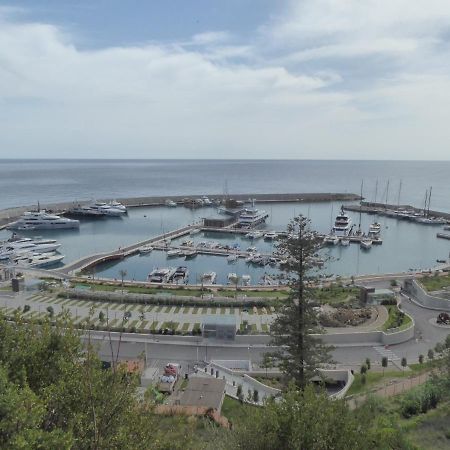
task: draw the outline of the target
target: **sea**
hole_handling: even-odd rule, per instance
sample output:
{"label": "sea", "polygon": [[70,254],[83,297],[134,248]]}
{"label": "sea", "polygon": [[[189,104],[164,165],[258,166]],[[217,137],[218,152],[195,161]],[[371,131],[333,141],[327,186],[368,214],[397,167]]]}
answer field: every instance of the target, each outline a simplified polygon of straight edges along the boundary
{"label": "sea", "polygon": [[[338,192],[359,194],[361,190],[365,199],[408,204],[419,207],[423,205],[426,191],[432,189],[431,209],[450,212],[450,162],[390,161],[217,160],[0,160],[0,209],[12,207],[78,200],[126,198],[145,196],[196,195],[270,193]],[[367,232],[371,222],[375,220],[381,222],[383,244],[364,251],[356,243],[346,247],[338,246],[324,249],[322,253],[327,262],[322,272],[328,275],[352,275],[390,273],[412,270],[426,270],[436,265],[436,260],[449,258],[450,242],[435,237],[442,227],[421,225],[389,218],[350,213],[354,224],[361,224],[361,229]],[[162,207],[132,208],[126,217],[100,220],[82,220],[79,230],[38,231],[39,236],[56,238],[61,244],[60,252],[65,255],[64,264],[94,253],[109,251],[167,232],[216,213],[215,208],[201,208],[195,211],[182,207],[172,208]],[[203,272],[216,271],[219,283],[226,283],[228,273],[251,275],[252,283],[257,284],[265,272],[274,272],[270,267],[261,268],[246,264],[242,259],[230,265],[224,257],[199,256],[186,262],[183,258],[168,258],[164,252],[153,251],[150,255],[131,257],[117,263],[96,267],[96,276],[118,278],[121,270],[126,270],[128,279],[145,280],[153,268],[184,265],[190,269],[190,283],[196,283]],[[257,208],[267,210],[269,217],[264,229],[282,231],[293,216],[302,214],[310,218],[312,227],[323,234],[329,232],[341,205],[337,202],[258,204]],[[255,245],[263,254],[272,251],[272,244],[262,240],[251,242],[242,237],[204,233],[194,236],[194,241],[211,241],[232,245],[237,244],[243,249]],[[1,230],[0,240],[8,238],[11,232]],[[33,236],[38,232],[22,232]]]}
{"label": "sea", "polygon": [[218,194],[275,193],[339,192],[360,194],[362,185],[363,196],[369,200],[387,201],[394,204],[407,203],[419,207],[423,205],[426,191],[432,187],[431,208],[450,212],[450,161],[372,161],[278,160],[59,160],[10,160],[0,159],[0,209],[17,206],[28,206],[38,202],[42,204],[55,202],[107,198],[125,198],[147,196]]}

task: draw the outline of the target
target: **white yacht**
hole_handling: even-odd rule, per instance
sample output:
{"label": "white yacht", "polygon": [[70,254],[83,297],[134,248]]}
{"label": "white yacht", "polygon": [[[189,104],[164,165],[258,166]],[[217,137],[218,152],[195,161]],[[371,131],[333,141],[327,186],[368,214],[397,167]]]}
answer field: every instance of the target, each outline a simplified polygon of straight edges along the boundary
{"label": "white yacht", "polygon": [[149,245],[145,246],[143,246],[139,248],[139,253],[142,254],[148,254],[152,252],[153,251],[153,247]]}
{"label": "white yacht", "polygon": [[213,206],[213,202],[206,196],[202,196],[201,200],[202,200],[204,206]]}
{"label": "white yacht", "polygon": [[165,201],[166,206],[171,207],[177,207],[177,203],[172,200],[168,199],[167,198],[166,203]]}
{"label": "white yacht", "polygon": [[251,279],[250,275],[246,274],[244,275],[242,275],[242,282],[244,286],[249,286],[251,281]]}
{"label": "white yacht", "polygon": [[368,232],[370,236],[376,236],[380,234],[381,230],[381,225],[377,222],[375,222],[371,224],[369,228],[369,232]]}
{"label": "white yacht", "polygon": [[95,202],[89,206],[92,210],[97,211],[102,215],[109,216],[120,216],[126,213],[126,209],[125,211],[121,209],[112,207],[112,206],[107,204],[104,202]]}
{"label": "white yacht", "polygon": [[251,228],[261,224],[265,222],[269,215],[264,210],[260,210],[253,208],[250,209],[244,209],[238,218],[238,222],[241,227]]}
{"label": "white yacht", "polygon": [[349,246],[350,244],[350,240],[347,238],[342,238],[340,241],[341,246]]}
{"label": "white yacht", "polygon": [[345,213],[343,207],[341,207],[341,211],[339,215],[335,218],[335,223],[332,229],[332,233],[336,236],[348,236],[350,232],[351,228],[352,221],[350,217],[346,214]]}
{"label": "white yacht", "polygon": [[54,252],[48,252],[48,253],[24,255],[15,259],[14,261],[17,265],[26,267],[30,267],[41,268],[53,265],[61,261],[65,256]]}
{"label": "white yacht", "polygon": [[369,238],[365,238],[360,241],[360,247],[363,249],[367,250],[371,248],[372,246],[372,240]]}
{"label": "white yacht", "polygon": [[154,269],[148,276],[148,281],[154,283],[167,283],[171,276],[175,273],[175,269],[173,268],[163,268],[159,269]]}
{"label": "white yacht", "polygon": [[211,271],[211,272],[204,273],[201,278],[204,285],[211,285],[215,284],[217,275],[216,276],[216,272]]}
{"label": "white yacht", "polygon": [[329,235],[331,236],[326,236],[323,241],[325,245],[337,245],[339,242],[339,238],[334,235]]}
{"label": "white yacht", "polygon": [[127,213],[127,207],[121,203],[116,200],[113,200],[109,202],[109,206],[115,209],[118,209],[124,212],[125,213]]}
{"label": "white yacht", "polygon": [[238,258],[239,257],[235,254],[231,254],[227,256],[227,262],[232,263],[236,262]]}
{"label": "white yacht", "polygon": [[228,284],[236,284],[238,277],[236,273],[229,273],[227,276],[227,280]]}
{"label": "white yacht", "polygon": [[26,212],[16,221],[7,226],[8,229],[31,229],[35,230],[40,229],[74,229],[79,228],[79,222],[80,221],[61,217],[57,215],[48,213],[44,210],[31,212]]}
{"label": "white yacht", "polygon": [[172,249],[167,251],[167,258],[175,257],[180,256],[181,252],[181,250],[179,249]]}
{"label": "white yacht", "polygon": [[264,240],[268,241],[276,239],[278,236],[277,232],[273,231],[271,231],[264,234]]}

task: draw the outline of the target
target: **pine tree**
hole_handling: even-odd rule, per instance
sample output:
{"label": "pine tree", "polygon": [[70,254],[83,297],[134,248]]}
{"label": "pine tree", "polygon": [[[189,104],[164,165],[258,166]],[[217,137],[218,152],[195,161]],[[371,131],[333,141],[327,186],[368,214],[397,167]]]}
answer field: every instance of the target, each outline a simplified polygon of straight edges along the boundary
{"label": "pine tree", "polygon": [[313,376],[319,375],[317,369],[322,365],[331,361],[329,353],[332,347],[324,345],[321,339],[313,336],[321,331],[316,312],[313,307],[313,292],[310,286],[315,277],[318,263],[317,254],[321,245],[321,240],[317,234],[310,229],[310,220],[300,215],[291,220],[288,225],[286,235],[280,237],[277,243],[277,253],[284,262],[281,268],[288,283],[290,290],[288,300],[281,309],[271,327],[272,344],[280,349],[273,353],[279,363],[279,367],[296,385],[299,389],[303,390]]}

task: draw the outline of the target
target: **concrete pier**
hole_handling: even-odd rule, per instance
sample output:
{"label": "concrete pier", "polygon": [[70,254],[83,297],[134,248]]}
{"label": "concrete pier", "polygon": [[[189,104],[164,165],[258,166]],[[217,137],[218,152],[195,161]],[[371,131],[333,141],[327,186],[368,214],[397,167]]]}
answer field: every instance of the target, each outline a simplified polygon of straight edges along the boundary
{"label": "concrete pier", "polygon": [[[360,196],[350,193],[308,193],[260,194],[249,193],[247,194],[234,194],[227,196],[220,194],[210,194],[207,196],[211,199],[223,200],[229,197],[242,201],[250,201],[253,199],[257,202],[297,202],[301,203],[314,202],[323,202],[340,201],[344,202],[360,200]],[[141,207],[164,206],[167,199],[171,200],[179,204],[186,198],[200,198],[202,194],[184,194],[186,195],[168,196],[153,196],[129,198],[122,198],[116,199],[129,208]],[[0,229],[17,218],[26,211],[37,209],[37,205],[31,205],[21,206],[0,210]],[[92,202],[92,200],[75,200],[70,202],[50,203],[40,203],[41,209],[46,209],[61,214],[77,205],[86,205]],[[112,199],[100,199],[100,201],[108,201]]]}

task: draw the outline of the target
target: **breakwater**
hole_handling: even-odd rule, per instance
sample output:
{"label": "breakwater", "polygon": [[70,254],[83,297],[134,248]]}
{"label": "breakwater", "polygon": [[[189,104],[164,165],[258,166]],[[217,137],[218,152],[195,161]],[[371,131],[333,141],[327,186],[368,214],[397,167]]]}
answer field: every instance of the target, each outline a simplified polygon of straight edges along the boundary
{"label": "breakwater", "polygon": [[[289,202],[297,202],[301,203],[316,202],[331,202],[338,201],[347,202],[360,200],[361,196],[350,193],[293,193],[275,194],[271,193],[263,194],[258,194],[248,193],[246,194],[238,194],[226,195],[212,194],[207,196],[212,199],[217,199],[222,201],[228,198],[232,198],[241,201],[248,201],[253,199],[257,202],[272,202],[276,203]],[[117,200],[130,208],[157,206],[165,205],[166,200],[171,200],[177,203],[181,203],[185,198],[200,198],[200,195],[187,195],[169,196],[152,196],[128,198],[118,198]],[[32,205],[22,206],[0,210],[0,229],[17,218],[26,211],[37,209],[37,204]],[[71,202],[49,203],[40,203],[40,209],[46,209],[61,214],[72,208],[76,205],[86,205],[92,202],[92,200],[87,200],[81,201],[75,200]],[[100,201],[108,201],[112,199],[100,199]]]}

